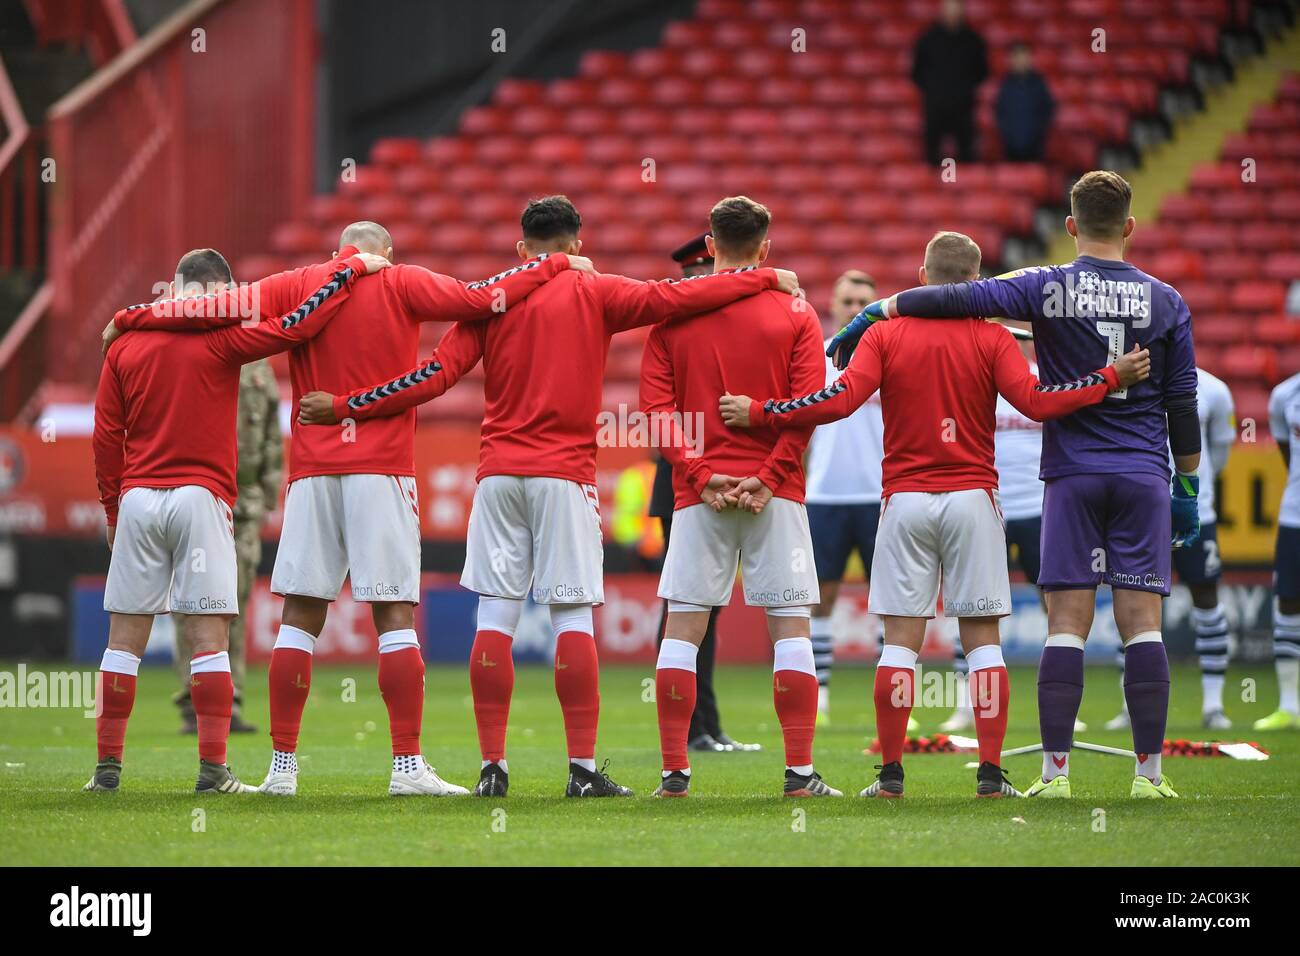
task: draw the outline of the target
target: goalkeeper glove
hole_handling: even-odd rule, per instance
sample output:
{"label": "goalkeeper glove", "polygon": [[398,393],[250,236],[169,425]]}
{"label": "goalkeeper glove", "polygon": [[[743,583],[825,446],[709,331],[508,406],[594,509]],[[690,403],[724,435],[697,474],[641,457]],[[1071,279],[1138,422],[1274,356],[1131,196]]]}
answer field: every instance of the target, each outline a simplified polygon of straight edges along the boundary
{"label": "goalkeeper glove", "polygon": [[1179,549],[1188,547],[1198,540],[1200,533],[1200,523],[1197,499],[1199,492],[1199,477],[1195,474],[1188,475],[1177,471],[1173,478],[1171,506],[1172,548]]}
{"label": "goalkeeper glove", "polygon": [[832,359],[837,369],[842,370],[846,368],[861,338],[874,322],[884,319],[884,299],[871,302],[843,328],[834,335],[826,351],[827,356]]}

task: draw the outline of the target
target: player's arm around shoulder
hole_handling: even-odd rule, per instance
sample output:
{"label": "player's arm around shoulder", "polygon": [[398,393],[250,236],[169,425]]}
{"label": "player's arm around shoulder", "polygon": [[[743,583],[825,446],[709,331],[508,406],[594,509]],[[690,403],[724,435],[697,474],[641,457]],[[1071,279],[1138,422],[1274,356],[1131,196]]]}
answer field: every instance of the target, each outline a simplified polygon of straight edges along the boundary
{"label": "player's arm around shoulder", "polygon": [[788,297],[788,306],[794,333],[791,353],[790,376],[791,394],[806,394],[823,386],[826,382],[826,359],[820,321],[817,311],[800,291],[795,295]]}
{"label": "player's arm around shoulder", "polygon": [[211,291],[201,296],[163,296],[151,302],[130,306],[117,312],[101,334],[102,348],[105,352],[117,337],[132,330],[215,331],[276,319],[281,328],[289,330],[330,299],[330,307],[337,308],[354,279],[388,267],[388,261],[376,255],[358,253],[347,256],[338,256],[326,263],[268,276],[249,285],[233,285]]}
{"label": "player's arm around shoulder", "polygon": [[92,453],[97,484],[106,516],[108,545],[111,550],[113,544],[124,461],[124,445],[126,434],[126,403],[114,355],[110,354],[103,364],[96,392],[92,441]]}
{"label": "player's arm around shoulder", "polygon": [[341,395],[320,391],[310,392],[300,398],[297,421],[301,425],[331,425],[343,422],[393,416],[440,396],[476,365],[483,355],[487,333],[486,323],[468,321],[455,323],[444,335],[431,355],[420,360],[417,366],[386,382],[370,384]]}
{"label": "player's arm around shoulder", "polygon": [[417,321],[471,321],[492,319],[505,313],[551,279],[571,271],[595,271],[591,261],[585,257],[558,252],[541,254],[485,279],[466,282],[416,266],[408,266],[396,277],[394,285],[408,313]]}
{"label": "player's arm around shoulder", "polygon": [[862,347],[855,350],[845,370],[831,384],[824,384],[823,373],[819,372],[817,378],[810,378],[814,389],[797,397],[757,399],[742,395],[725,394],[719,398],[719,413],[728,427],[750,427],[769,426],[798,429],[832,422],[850,415],[881,387],[886,353],[884,331],[873,329],[862,338]]}
{"label": "player's arm around shoulder", "polygon": [[227,326],[206,331],[205,337],[209,350],[222,363],[240,365],[288,350],[317,335],[348,299],[352,286],[369,274],[389,268],[388,260],[380,256],[363,253],[357,253],[346,258],[338,257],[330,263],[328,275],[322,277],[318,272],[305,282],[304,297],[297,307],[275,319],[264,313],[264,320],[250,325]]}

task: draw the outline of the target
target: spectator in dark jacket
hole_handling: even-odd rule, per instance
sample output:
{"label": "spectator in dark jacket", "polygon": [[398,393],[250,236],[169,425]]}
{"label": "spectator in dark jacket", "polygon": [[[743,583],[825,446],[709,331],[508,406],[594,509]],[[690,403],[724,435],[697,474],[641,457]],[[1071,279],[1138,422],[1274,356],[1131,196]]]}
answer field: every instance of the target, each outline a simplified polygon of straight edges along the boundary
{"label": "spectator in dark jacket", "polygon": [[1018,162],[1036,162],[1042,160],[1048,133],[1055,108],[1054,99],[1043,76],[1033,68],[1032,56],[1027,44],[1017,43],[1011,50],[1011,69],[1004,78],[998,93],[995,110],[1006,159]]}
{"label": "spectator in dark jacket", "polygon": [[944,159],[944,142],[950,136],[955,143],[957,159],[964,161],[974,160],[974,114],[976,91],[989,74],[984,39],[966,23],[961,0],[943,0],[940,19],[920,36],[914,50],[912,77],[922,95],[925,121],[924,134],[927,159],[937,165]]}

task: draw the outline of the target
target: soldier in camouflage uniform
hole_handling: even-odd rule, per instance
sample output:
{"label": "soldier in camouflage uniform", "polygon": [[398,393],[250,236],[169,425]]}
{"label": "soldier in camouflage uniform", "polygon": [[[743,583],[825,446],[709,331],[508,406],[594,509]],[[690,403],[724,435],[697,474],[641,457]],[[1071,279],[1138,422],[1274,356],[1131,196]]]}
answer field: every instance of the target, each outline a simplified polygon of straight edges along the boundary
{"label": "soldier in camouflage uniform", "polygon": [[[231,732],[256,732],[241,716],[245,670],[245,628],[248,599],[261,558],[262,548],[260,529],[266,514],[276,507],[283,470],[283,443],[279,420],[279,390],[270,363],[263,359],[243,365],[241,372],[237,430],[238,467],[237,476],[238,495],[234,513],[234,536],[237,562],[239,614],[232,622],[229,637],[229,652],[234,695]],[[172,613],[176,636],[175,668],[182,687],[175,700],[182,713],[182,733],[197,733],[197,727],[189,690],[189,662],[191,654],[184,637],[184,615]]]}

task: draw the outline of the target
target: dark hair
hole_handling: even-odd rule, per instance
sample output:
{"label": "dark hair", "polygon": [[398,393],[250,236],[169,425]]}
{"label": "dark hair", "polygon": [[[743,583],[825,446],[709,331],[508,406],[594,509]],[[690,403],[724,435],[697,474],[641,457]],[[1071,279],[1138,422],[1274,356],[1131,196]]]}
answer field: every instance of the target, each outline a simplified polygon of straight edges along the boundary
{"label": "dark hair", "polygon": [[538,199],[531,200],[524,209],[521,218],[522,233],[525,239],[548,240],[563,237],[576,237],[581,227],[581,218],[575,206],[565,195],[553,195]]}
{"label": "dark hair", "polygon": [[971,238],[958,232],[940,231],[927,244],[924,262],[928,282],[936,285],[962,282],[978,275],[982,255],[980,248]]}
{"label": "dark hair", "polygon": [[716,246],[734,256],[752,255],[766,236],[772,217],[767,207],[743,195],[721,199],[712,209],[710,215],[710,229]]}
{"label": "dark hair", "polygon": [[183,285],[197,284],[204,287],[211,285],[226,285],[233,281],[230,266],[222,254],[212,248],[200,248],[188,252],[182,256],[176,267],[176,274]]}
{"label": "dark hair", "polygon": [[1087,173],[1078,180],[1070,190],[1071,210],[1080,235],[1096,239],[1117,239],[1121,237],[1125,223],[1129,216],[1132,194],[1131,186],[1121,175],[1110,171],[1096,170]]}

